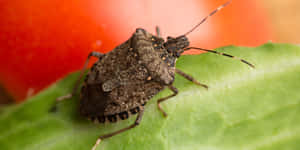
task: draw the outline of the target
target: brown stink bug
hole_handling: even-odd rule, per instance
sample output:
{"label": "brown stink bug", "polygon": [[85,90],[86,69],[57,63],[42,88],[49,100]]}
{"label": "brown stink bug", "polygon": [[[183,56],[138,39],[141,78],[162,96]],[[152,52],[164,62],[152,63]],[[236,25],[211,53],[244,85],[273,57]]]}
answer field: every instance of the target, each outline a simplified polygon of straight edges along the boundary
{"label": "brown stink bug", "polygon": [[181,55],[185,51],[192,49],[200,50],[210,52],[240,60],[241,62],[245,63],[254,68],[254,66],[246,61],[235,57],[231,55],[210,50],[194,47],[189,47],[189,42],[186,36],[194,30],[208,18],[230,3],[229,1],[220,6],[197,24],[196,26],[186,33],[175,38],[169,36],[166,42],[159,35],[159,28],[156,29],[156,35],[152,35],[145,30],[140,28],[136,29],[131,38],[108,53],[104,54],[97,52],[91,52],[87,59],[75,86],[72,93],[58,98],[57,101],[60,101],[72,97],[76,92],[79,86],[79,82],[85,71],[90,57],[93,56],[99,59],[92,67],[88,73],[81,88],[80,101],[80,114],[95,122],[101,123],[110,122],[115,122],[127,119],[130,115],[137,114],[137,117],[134,123],[128,127],[119,130],[111,133],[100,136],[91,150],[95,150],[100,141],[118,134],[135,127],[139,124],[142,118],[144,110],[144,105],[155,95],[166,87],[173,91],[173,94],[158,100],[157,103],[158,108],[166,117],[167,113],[160,107],[160,103],[178,94],[177,88],[172,85],[176,73],[184,77],[192,82],[205,88],[209,88],[204,84],[197,82],[194,78],[175,68],[176,61]]}

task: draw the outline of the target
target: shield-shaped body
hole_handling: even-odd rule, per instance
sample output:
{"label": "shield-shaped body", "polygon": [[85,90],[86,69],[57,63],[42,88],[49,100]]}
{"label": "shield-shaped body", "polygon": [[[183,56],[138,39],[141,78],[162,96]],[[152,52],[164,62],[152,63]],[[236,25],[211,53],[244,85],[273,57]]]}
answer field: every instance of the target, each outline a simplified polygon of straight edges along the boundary
{"label": "shield-shaped body", "polygon": [[139,112],[139,108],[145,105],[148,100],[149,100],[167,85],[171,84],[174,80],[176,58],[169,54],[163,45],[165,41],[161,38],[153,35],[142,29],[137,29],[131,38],[122,44],[118,46],[112,51],[106,54],[95,63],[86,77],[84,84],[81,90],[80,110],[81,114],[93,120],[102,123],[107,122],[105,121],[114,122],[126,119],[132,114]]}

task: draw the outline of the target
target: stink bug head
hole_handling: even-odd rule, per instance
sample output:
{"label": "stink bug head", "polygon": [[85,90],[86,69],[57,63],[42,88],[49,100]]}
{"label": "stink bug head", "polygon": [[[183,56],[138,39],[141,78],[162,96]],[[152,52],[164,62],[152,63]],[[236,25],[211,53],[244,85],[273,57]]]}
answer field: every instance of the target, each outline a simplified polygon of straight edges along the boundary
{"label": "stink bug head", "polygon": [[187,48],[189,46],[189,42],[188,38],[184,35],[174,38],[172,37],[167,37],[167,40],[164,44],[164,46],[167,50],[169,54],[170,52],[173,56],[177,57],[180,57],[181,53],[183,53],[185,48]]}
{"label": "stink bug head", "polygon": [[220,10],[226,6],[231,2],[231,1],[232,0],[228,1],[213,11],[207,16],[202,19],[199,23],[194,26],[194,27],[184,34],[175,38],[171,37],[167,37],[167,41],[164,43],[164,47],[167,49],[168,53],[169,53],[178,58],[184,51],[191,49],[191,48],[188,47],[190,43],[187,37],[187,35],[194,31],[196,29],[203,23],[211,16],[213,15]]}
{"label": "stink bug head", "polygon": [[205,49],[197,47],[189,47],[189,41],[187,37],[187,35],[191,33],[195,30],[211,16],[212,16],[217,12],[228,5],[231,1],[232,0],[230,0],[225,3],[221,5],[216,9],[212,11],[209,15],[205,17],[197,24],[194,27],[184,34],[175,38],[171,37],[167,37],[167,41],[164,43],[164,47],[167,49],[168,53],[175,57],[180,57],[183,52],[192,49],[197,50],[204,51],[221,55],[235,59],[236,59],[248,65],[253,68],[255,68],[254,65],[244,60],[231,55],[219,52],[212,50]]}

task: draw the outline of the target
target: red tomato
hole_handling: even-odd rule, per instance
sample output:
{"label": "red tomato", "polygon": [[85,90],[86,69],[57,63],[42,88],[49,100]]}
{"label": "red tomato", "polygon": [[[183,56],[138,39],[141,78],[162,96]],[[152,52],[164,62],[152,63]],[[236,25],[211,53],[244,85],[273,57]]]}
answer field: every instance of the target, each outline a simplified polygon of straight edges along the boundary
{"label": "red tomato", "polygon": [[[128,39],[137,27],[142,27],[153,33],[156,25],[161,28],[162,36],[177,36],[186,32],[212,11],[224,2],[217,0],[179,0],[175,1],[171,0],[133,0],[129,1],[111,0],[88,0],[84,1],[64,0],[51,0],[47,1],[35,0],[28,0],[24,1],[10,0],[11,1],[0,2],[0,13],[1,17],[0,34],[0,81],[10,93],[14,96],[17,101],[22,101],[30,93],[35,93],[46,87],[58,79],[73,71],[81,69],[89,52],[96,48],[99,52],[107,52]],[[256,46],[273,39],[268,26],[267,18],[262,10],[258,9],[252,1],[233,1],[232,3],[212,17],[195,31],[188,35],[191,41],[191,45],[206,48],[215,48],[221,46],[234,44],[236,45]]]}

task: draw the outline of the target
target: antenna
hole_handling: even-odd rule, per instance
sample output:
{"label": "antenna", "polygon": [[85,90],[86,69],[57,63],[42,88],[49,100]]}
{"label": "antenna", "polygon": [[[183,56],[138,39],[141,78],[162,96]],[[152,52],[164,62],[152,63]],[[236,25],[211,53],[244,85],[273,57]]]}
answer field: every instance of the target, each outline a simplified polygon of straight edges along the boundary
{"label": "antenna", "polygon": [[220,10],[228,5],[231,1],[232,0],[230,0],[228,1],[222,5],[220,6],[209,14],[209,15],[204,18],[196,25],[190,30],[184,34],[184,36],[188,35],[190,33],[200,26],[200,25],[206,21],[207,19],[208,18],[213,15]]}
{"label": "antenna", "polygon": [[241,61],[241,62],[246,64],[253,68],[255,68],[255,66],[247,61],[243,59],[237,57],[224,53],[212,50],[202,48],[194,47],[187,47],[189,48],[185,48],[184,51],[191,50],[189,49],[194,49],[208,52],[213,53],[220,55],[221,55],[232,58],[233,59],[235,59]]}

